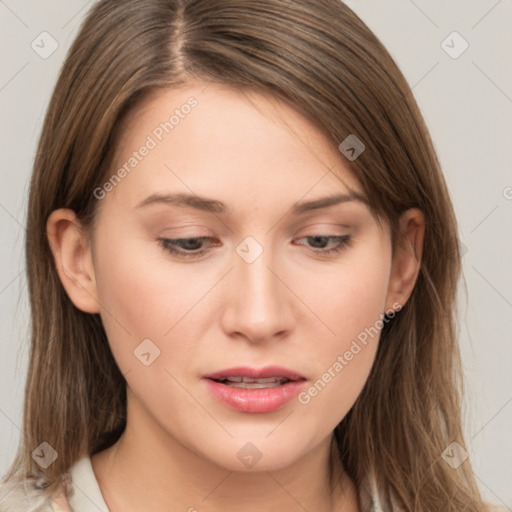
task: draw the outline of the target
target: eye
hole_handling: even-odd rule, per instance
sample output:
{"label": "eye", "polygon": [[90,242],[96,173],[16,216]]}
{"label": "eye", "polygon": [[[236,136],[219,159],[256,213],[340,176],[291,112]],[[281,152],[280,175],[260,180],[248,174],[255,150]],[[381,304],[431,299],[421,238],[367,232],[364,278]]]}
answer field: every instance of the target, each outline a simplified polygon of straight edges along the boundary
{"label": "eye", "polygon": [[[298,240],[306,240],[311,241],[315,248],[313,252],[317,252],[321,254],[331,254],[338,253],[346,247],[350,246],[352,242],[351,236],[349,235],[334,236],[320,235],[314,235],[310,236],[304,237]],[[329,241],[334,242],[329,245]]]}
{"label": "eye", "polygon": [[[182,258],[198,258],[208,251],[208,247],[204,247],[205,242],[215,240],[210,237],[197,237],[173,239],[158,237],[157,240],[163,249],[172,254]],[[351,245],[352,240],[350,235],[335,236],[317,235],[305,237],[298,240],[307,240],[312,242],[313,252],[322,254],[324,255],[338,253],[346,247]],[[217,243],[208,245],[218,245],[220,244]]]}
{"label": "eye", "polygon": [[206,241],[213,240],[211,237],[197,237],[173,239],[163,238],[159,237],[157,239],[162,248],[170,253],[179,256],[177,257],[190,258],[199,257],[208,251],[203,245]]}

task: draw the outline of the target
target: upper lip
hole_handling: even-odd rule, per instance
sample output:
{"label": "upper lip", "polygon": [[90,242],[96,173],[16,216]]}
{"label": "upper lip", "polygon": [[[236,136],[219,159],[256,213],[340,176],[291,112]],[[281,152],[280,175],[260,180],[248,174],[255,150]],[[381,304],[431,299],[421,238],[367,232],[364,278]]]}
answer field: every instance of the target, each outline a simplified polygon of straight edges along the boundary
{"label": "upper lip", "polygon": [[269,378],[274,377],[285,378],[289,380],[303,380],[305,377],[294,371],[278,366],[267,366],[262,368],[242,367],[235,367],[221,370],[204,375],[204,378],[215,380],[221,380],[227,377],[235,377],[239,376],[257,379]]}

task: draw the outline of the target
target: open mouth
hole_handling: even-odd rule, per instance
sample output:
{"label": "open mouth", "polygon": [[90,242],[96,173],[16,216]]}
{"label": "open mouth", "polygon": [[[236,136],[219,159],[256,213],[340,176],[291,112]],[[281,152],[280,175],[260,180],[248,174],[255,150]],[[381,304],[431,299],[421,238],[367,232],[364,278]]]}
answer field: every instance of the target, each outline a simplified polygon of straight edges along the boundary
{"label": "open mouth", "polygon": [[242,376],[230,376],[219,379],[211,379],[218,383],[233,387],[247,389],[259,389],[277,387],[293,381],[285,377],[254,378]]}
{"label": "open mouth", "polygon": [[248,367],[240,367],[225,369],[203,376],[203,380],[206,384],[209,391],[215,398],[229,408],[246,413],[264,413],[273,412],[285,406],[302,390],[307,381],[305,377],[291,370],[276,366],[269,366],[259,369]]}

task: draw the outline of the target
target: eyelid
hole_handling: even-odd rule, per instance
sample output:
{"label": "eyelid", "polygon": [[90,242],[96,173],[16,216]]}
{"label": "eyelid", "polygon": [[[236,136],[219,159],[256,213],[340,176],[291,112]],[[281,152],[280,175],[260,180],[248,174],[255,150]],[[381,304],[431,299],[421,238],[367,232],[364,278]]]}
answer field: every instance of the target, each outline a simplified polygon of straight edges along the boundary
{"label": "eyelid", "polygon": [[303,227],[299,232],[298,230],[299,235],[293,238],[297,239],[315,237],[320,237],[318,236],[333,238],[345,237],[349,235],[353,236],[358,231],[355,225],[350,226],[346,224],[341,224],[334,222],[315,222]]}
{"label": "eyelid", "polygon": [[330,249],[317,249],[311,248],[312,252],[320,255],[326,256],[341,252],[344,248],[352,246],[353,240],[352,236],[348,234],[342,235],[332,235],[314,234],[312,235],[307,235],[298,239],[298,240],[307,239],[320,238],[324,238],[332,240],[337,240],[337,244],[336,244]]}
{"label": "eyelid", "polygon": [[[202,255],[206,253],[211,245],[207,248],[191,251],[183,250],[179,250],[180,243],[186,242],[191,240],[208,241],[213,240],[213,237],[205,236],[190,236],[173,239],[161,237],[157,237],[156,240],[163,249],[181,259],[194,258],[199,259]],[[313,248],[310,246],[310,252],[322,256],[329,256],[340,252],[347,247],[351,246],[353,242],[352,235],[347,234],[341,235],[337,235],[315,233],[303,236],[293,240],[314,239],[328,239],[329,241],[336,240],[334,246],[328,249],[322,248]]]}
{"label": "eyelid", "polygon": [[162,248],[172,254],[185,258],[191,258],[198,257],[207,252],[207,249],[202,249],[198,251],[180,251],[174,247],[179,247],[178,242],[193,240],[210,240],[214,237],[204,236],[189,236],[187,237],[181,237],[173,239],[164,237],[157,237],[157,241]]}

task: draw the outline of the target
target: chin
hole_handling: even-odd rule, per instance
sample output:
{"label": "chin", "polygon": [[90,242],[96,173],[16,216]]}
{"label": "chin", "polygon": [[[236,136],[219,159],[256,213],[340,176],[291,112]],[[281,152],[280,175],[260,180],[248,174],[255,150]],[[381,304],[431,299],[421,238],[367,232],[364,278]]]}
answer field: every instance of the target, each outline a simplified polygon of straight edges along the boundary
{"label": "chin", "polygon": [[197,453],[202,457],[209,460],[218,466],[231,471],[247,473],[269,471],[278,471],[286,468],[299,460],[304,453],[308,450],[307,446],[301,447],[299,441],[292,436],[288,436],[284,439],[276,435],[272,440],[272,433],[269,437],[267,431],[264,436],[259,437],[253,436],[248,436],[244,438],[238,437],[225,442],[219,442],[212,452],[213,443],[204,446],[204,451]]}

